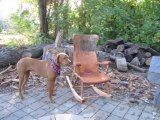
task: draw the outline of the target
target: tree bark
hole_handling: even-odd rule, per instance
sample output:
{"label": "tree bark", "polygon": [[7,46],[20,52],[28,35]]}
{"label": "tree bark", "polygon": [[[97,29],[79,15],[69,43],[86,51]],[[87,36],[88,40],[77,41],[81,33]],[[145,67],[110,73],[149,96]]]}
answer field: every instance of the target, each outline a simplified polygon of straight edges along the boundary
{"label": "tree bark", "polygon": [[47,11],[47,8],[46,10],[47,4],[47,0],[38,0],[38,7],[39,5],[38,9],[39,7],[39,12],[40,26],[40,33],[47,35],[48,33],[48,26],[47,13],[46,15]]}
{"label": "tree bark", "polygon": [[35,47],[23,50],[17,49],[11,49],[7,48],[3,50],[1,48],[0,51],[0,68],[7,67],[5,66],[11,65],[15,65],[22,57],[26,57],[39,58],[42,56],[43,52],[43,46],[38,46],[40,47]]}
{"label": "tree bark", "polygon": [[63,30],[62,29],[58,31],[57,34],[55,42],[55,47],[61,47],[61,43],[63,40]]}
{"label": "tree bark", "polygon": [[[55,12],[54,16],[54,20],[57,24],[57,22],[59,18],[58,5],[58,1],[56,0],[54,0],[54,14]],[[60,25],[56,24],[55,25],[54,35],[55,37],[58,31],[59,30],[60,30],[59,26]]]}
{"label": "tree bark", "polygon": [[23,51],[21,57],[26,57],[39,58],[43,55],[43,47],[39,46],[41,47],[36,47],[27,49]]}
{"label": "tree bark", "polygon": [[0,68],[5,67],[9,65],[13,65],[16,64],[21,57],[21,52],[20,54],[19,50],[15,49],[16,50],[10,49],[6,49],[5,51],[1,51],[0,54],[1,58],[0,56]]}

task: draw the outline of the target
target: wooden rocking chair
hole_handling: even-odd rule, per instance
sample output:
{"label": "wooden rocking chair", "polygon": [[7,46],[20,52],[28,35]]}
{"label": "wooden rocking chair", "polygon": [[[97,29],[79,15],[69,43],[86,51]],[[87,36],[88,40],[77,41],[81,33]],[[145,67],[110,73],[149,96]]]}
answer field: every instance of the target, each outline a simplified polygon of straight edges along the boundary
{"label": "wooden rocking chair", "polygon": [[[82,103],[85,99],[90,98],[102,96],[105,97],[111,97],[111,95],[104,92],[94,86],[95,84],[106,83],[109,79],[110,81],[110,77],[103,73],[99,72],[99,65],[104,64],[102,65],[106,65],[106,70],[107,72],[110,62],[111,61],[98,62],[97,59],[96,53],[95,51],[96,45],[99,39],[98,35],[74,35],[72,39],[73,39],[74,47],[73,59],[74,71],[74,75],[76,75],[78,79],[75,81],[80,80],[80,86],[73,86],[68,76],[66,76],[67,81],[70,87],[73,94],[76,99],[77,100]],[[94,91],[99,95],[97,96],[85,96],[83,95],[84,89],[84,87],[92,87]],[[78,94],[75,90],[76,87],[80,87],[81,89],[81,93],[79,96]]]}

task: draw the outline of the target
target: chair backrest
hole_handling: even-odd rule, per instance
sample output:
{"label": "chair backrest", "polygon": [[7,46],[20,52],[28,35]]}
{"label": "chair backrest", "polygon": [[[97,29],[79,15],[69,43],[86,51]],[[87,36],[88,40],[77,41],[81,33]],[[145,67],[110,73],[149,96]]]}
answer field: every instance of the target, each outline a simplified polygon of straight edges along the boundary
{"label": "chair backrest", "polygon": [[79,67],[75,67],[74,69],[76,73],[97,72],[98,72],[98,65],[96,64],[97,62],[97,56],[95,51],[97,43],[99,39],[99,36],[97,35],[74,35],[72,39],[73,41],[74,47],[73,60],[73,64],[81,64],[81,66]]}

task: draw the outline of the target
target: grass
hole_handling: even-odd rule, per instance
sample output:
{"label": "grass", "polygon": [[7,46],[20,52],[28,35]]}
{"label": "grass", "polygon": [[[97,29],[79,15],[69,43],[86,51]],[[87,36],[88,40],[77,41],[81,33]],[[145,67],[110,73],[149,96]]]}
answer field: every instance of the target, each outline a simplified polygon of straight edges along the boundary
{"label": "grass", "polygon": [[26,37],[22,35],[16,35],[4,34],[0,34],[0,44],[2,44],[10,48],[18,48],[22,47],[36,45],[44,43],[42,41],[44,40],[45,42],[47,38],[41,37],[36,36]]}
{"label": "grass", "polygon": [[17,48],[29,46],[33,46],[42,44],[47,43],[53,43],[54,41],[54,40],[52,37],[41,35],[42,36],[38,35],[27,36],[27,37],[23,35],[18,35],[4,34],[0,34],[0,44],[6,45],[7,47],[12,48]]}

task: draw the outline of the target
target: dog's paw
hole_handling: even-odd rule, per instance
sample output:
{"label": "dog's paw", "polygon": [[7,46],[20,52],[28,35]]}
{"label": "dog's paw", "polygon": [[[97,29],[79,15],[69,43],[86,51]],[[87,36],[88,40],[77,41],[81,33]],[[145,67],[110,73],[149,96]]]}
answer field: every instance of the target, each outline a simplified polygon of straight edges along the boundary
{"label": "dog's paw", "polygon": [[56,102],[52,99],[50,99],[51,104],[52,103],[54,103]]}
{"label": "dog's paw", "polygon": [[22,96],[19,97],[22,99],[24,99],[24,97]]}

